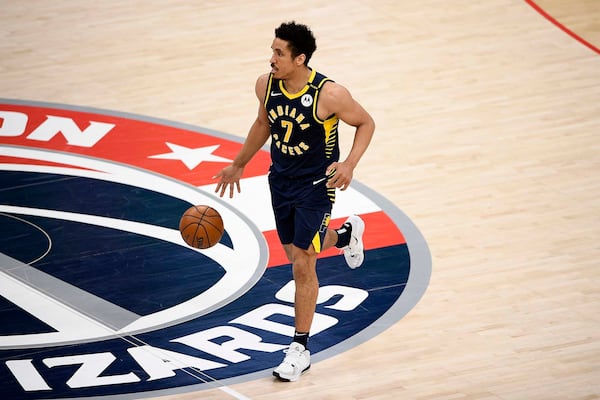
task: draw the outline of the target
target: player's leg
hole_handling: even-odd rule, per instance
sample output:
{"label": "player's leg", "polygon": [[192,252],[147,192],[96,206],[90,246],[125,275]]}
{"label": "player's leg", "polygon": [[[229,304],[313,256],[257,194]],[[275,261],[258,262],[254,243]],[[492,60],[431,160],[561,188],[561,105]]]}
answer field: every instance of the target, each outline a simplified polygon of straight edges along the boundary
{"label": "player's leg", "polygon": [[292,245],[293,260],[292,269],[296,288],[295,297],[295,324],[296,332],[303,333],[309,333],[315,310],[319,287],[318,277],[316,271],[316,265],[317,255],[312,246],[307,250],[301,249]]}
{"label": "player's leg", "polygon": [[358,215],[351,215],[344,223],[341,227],[335,230],[335,234],[331,235],[336,237],[336,241],[334,245],[344,251],[344,255],[346,262],[352,270],[361,266],[364,260],[364,247],[362,238],[364,233],[365,227],[364,221]]}
{"label": "player's leg", "polygon": [[316,271],[316,253],[311,244],[307,251],[292,244],[288,244],[284,246],[292,262],[293,275],[296,287],[294,304],[295,310],[295,330],[294,339],[287,350],[283,361],[273,372],[274,376],[284,381],[296,381],[302,373],[310,369],[310,352],[308,348],[308,338],[315,311],[319,287]]}
{"label": "player's leg", "polygon": [[[364,221],[358,215],[351,215],[340,228],[336,229],[327,228],[326,234],[323,237],[320,251],[323,251],[333,246],[343,250],[346,262],[351,269],[359,268],[362,264],[364,259],[364,248],[362,238],[365,227]],[[333,205],[336,193],[334,188],[326,188],[321,195],[321,199],[326,199]]]}
{"label": "player's leg", "polygon": [[318,279],[316,271],[316,265],[317,255],[312,246],[307,250],[303,250],[292,244],[285,244],[283,246],[292,266],[293,277],[296,289],[295,296],[295,327],[297,332],[309,332],[315,310],[319,287]]}
{"label": "player's leg", "polygon": [[323,240],[322,251],[334,246],[344,251],[344,255],[346,262],[351,269],[359,268],[362,264],[364,259],[364,247],[362,238],[364,233],[365,225],[363,220],[358,215],[352,215],[346,220],[342,226],[337,229],[328,228]]}
{"label": "player's leg", "polygon": [[[308,348],[308,339],[315,311],[319,288],[319,284],[316,271],[317,255],[327,240],[327,226],[330,220],[331,204],[326,200],[319,203],[312,196],[307,206],[302,206],[302,202],[296,203],[293,214],[294,238],[292,242],[284,245],[291,262],[295,287],[295,332],[293,340],[282,363],[272,373],[281,380],[294,381],[298,379],[302,373],[310,368],[310,352]],[[334,237],[328,239],[333,243]]]}

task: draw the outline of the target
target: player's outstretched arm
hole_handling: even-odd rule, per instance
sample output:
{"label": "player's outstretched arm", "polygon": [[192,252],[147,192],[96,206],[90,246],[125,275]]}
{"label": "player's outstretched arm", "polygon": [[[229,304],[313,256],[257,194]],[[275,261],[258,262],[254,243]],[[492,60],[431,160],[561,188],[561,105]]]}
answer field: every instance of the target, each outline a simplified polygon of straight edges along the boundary
{"label": "player's outstretched arm", "polygon": [[215,191],[222,198],[227,190],[229,192],[229,197],[232,198],[234,194],[234,187],[239,194],[241,191],[240,182],[245,166],[260,149],[264,146],[270,135],[270,128],[266,111],[263,105],[268,76],[268,74],[259,77],[255,86],[255,91],[260,104],[257,116],[250,129],[242,148],[232,163],[232,164],[224,168],[212,178],[219,179]]}

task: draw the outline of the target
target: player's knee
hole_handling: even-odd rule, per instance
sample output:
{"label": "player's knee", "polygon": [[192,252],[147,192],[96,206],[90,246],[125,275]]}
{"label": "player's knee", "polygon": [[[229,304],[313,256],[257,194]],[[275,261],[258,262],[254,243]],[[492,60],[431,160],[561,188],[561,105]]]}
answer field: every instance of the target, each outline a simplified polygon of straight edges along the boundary
{"label": "player's knee", "polygon": [[301,251],[294,252],[293,271],[294,279],[296,282],[296,284],[303,284],[310,283],[316,281],[316,255],[309,251],[305,250],[297,249]]}

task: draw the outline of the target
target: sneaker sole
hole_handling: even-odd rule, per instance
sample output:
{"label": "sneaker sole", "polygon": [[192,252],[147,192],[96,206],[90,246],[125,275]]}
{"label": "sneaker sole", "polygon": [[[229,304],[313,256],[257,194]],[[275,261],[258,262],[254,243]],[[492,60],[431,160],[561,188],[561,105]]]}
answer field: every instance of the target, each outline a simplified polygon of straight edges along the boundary
{"label": "sneaker sole", "polygon": [[294,376],[287,377],[275,371],[273,371],[273,375],[281,381],[286,382],[293,382],[298,380],[303,373],[309,370],[311,366],[310,365],[304,369],[297,377],[292,377]]}
{"label": "sneaker sole", "polygon": [[360,243],[360,248],[359,246],[360,251],[357,253],[363,253],[363,258],[360,263],[359,265],[353,266],[349,260],[353,259],[345,254],[344,254],[346,261],[346,262],[351,269],[355,269],[360,267],[364,261],[364,244],[362,240],[362,239],[364,232],[365,226],[364,222],[360,217],[356,216],[356,228],[353,224],[353,233],[355,229],[360,232],[360,234],[355,236],[359,237],[358,238],[358,242]]}

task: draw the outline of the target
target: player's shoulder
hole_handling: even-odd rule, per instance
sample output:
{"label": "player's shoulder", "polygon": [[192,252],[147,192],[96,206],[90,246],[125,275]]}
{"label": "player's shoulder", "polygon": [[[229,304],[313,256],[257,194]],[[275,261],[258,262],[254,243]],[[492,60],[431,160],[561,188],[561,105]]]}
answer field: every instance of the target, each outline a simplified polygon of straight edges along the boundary
{"label": "player's shoulder", "polygon": [[329,80],[324,83],[321,89],[320,99],[327,101],[336,102],[346,99],[351,97],[350,93],[346,87],[336,82]]}
{"label": "player's shoulder", "polygon": [[264,101],[264,99],[266,91],[269,81],[270,77],[270,73],[266,73],[258,76],[258,77],[255,84],[255,90],[257,97],[262,101],[260,102]]}
{"label": "player's shoulder", "polygon": [[268,83],[269,83],[269,79],[271,75],[270,73],[265,73],[267,74],[262,74],[257,77],[259,78],[256,78],[256,84],[257,88],[259,86],[263,88],[266,88]]}

